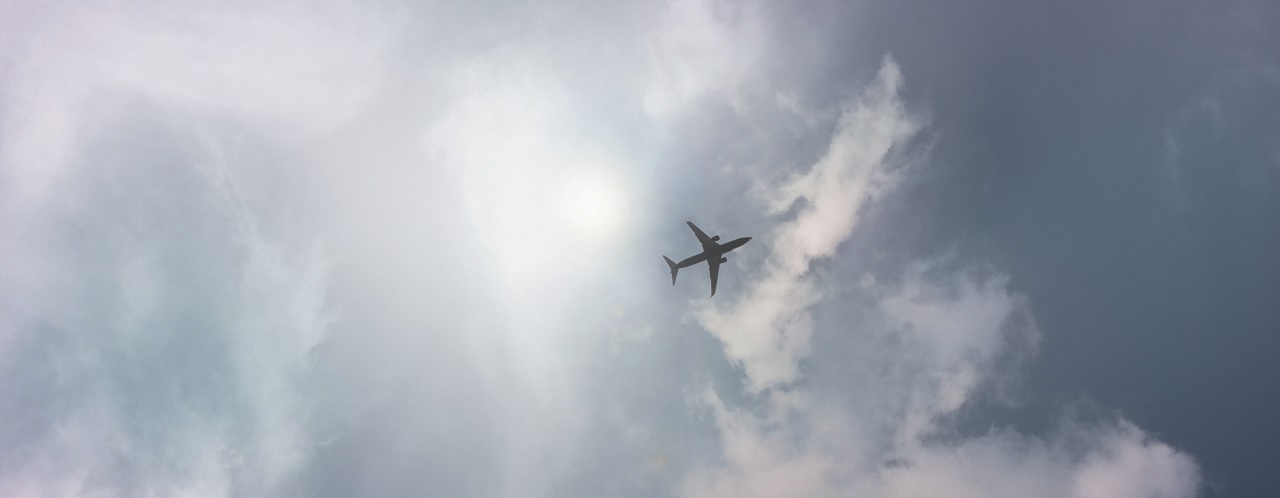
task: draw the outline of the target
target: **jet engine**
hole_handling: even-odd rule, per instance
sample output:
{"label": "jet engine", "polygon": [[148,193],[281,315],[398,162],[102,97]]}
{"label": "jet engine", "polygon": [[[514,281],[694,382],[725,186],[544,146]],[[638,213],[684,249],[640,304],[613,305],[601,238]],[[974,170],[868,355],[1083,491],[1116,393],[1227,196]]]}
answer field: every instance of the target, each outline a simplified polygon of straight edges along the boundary
{"label": "jet engine", "polygon": [[728,259],[727,257],[722,257],[721,256],[720,263],[727,263]]}
{"label": "jet engine", "polygon": [[720,238],[720,236],[718,235],[711,237],[711,240],[714,241],[718,241]]}

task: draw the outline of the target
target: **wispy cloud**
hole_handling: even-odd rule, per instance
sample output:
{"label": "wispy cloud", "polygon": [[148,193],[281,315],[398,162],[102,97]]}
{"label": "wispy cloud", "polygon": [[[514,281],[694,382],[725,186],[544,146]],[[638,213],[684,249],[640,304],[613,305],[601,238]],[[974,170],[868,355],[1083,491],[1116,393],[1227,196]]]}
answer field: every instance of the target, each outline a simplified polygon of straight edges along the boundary
{"label": "wispy cloud", "polygon": [[721,436],[723,463],[705,466],[688,474],[681,492],[693,497],[766,496],[1194,496],[1198,486],[1198,469],[1190,457],[1154,440],[1126,421],[1090,426],[1065,424],[1056,433],[1041,437],[1000,430],[973,437],[958,436],[943,421],[977,399],[980,389],[1014,373],[1007,369],[1035,351],[1039,335],[1026,298],[1008,289],[1008,277],[998,272],[956,266],[945,260],[917,262],[893,283],[881,283],[869,278],[842,291],[866,294],[872,303],[857,323],[824,329],[824,333],[846,334],[856,350],[838,383],[852,401],[828,400],[822,384],[802,383],[802,365],[811,355],[815,306],[839,306],[822,293],[812,266],[816,260],[831,257],[855,231],[861,213],[870,203],[891,192],[902,172],[897,158],[921,127],[900,102],[901,75],[893,61],[887,58],[874,81],[846,107],[827,152],[810,170],[767,193],[775,212],[786,212],[796,201],[804,204],[774,231],[765,268],[741,298],[727,309],[709,307],[698,315],[700,323],[723,343],[726,356],[744,369],[744,388],[760,406],[737,407],[709,389],[702,398]]}
{"label": "wispy cloud", "polygon": [[649,42],[648,57],[651,73],[644,95],[644,108],[651,114],[661,116],[677,111],[692,100],[708,95],[727,95],[732,102],[740,84],[752,73],[752,67],[760,56],[768,34],[760,4],[753,2],[730,2],[719,0],[671,0]]}
{"label": "wispy cloud", "polygon": [[[1,21],[0,28],[27,34],[0,48],[0,59],[7,62],[0,101],[6,108],[0,128],[8,138],[0,152],[6,175],[22,175],[10,181],[19,200],[40,195],[49,183],[66,174],[63,168],[100,127],[143,99],[237,121],[251,129],[297,136],[328,130],[345,120],[371,95],[382,77],[388,20],[342,3],[309,10],[286,5],[211,6],[185,2],[123,9],[107,4],[46,5]],[[38,27],[19,26],[25,21]]]}
{"label": "wispy cloud", "polygon": [[301,380],[311,366],[311,351],[328,333],[328,262],[316,248],[265,227],[276,204],[262,194],[253,162],[244,160],[259,138],[267,135],[304,136],[332,128],[347,118],[376,85],[380,59],[373,55],[379,42],[352,14],[266,7],[143,6],[125,10],[97,3],[35,8],[22,18],[43,26],[0,48],[5,63],[0,124],[0,278],[7,282],[0,292],[0,376],[22,380],[2,389],[0,408],[22,422],[5,428],[0,468],[0,495],[18,496],[276,495],[307,462],[315,446],[310,407]]}
{"label": "wispy cloud", "polygon": [[[18,334],[4,358],[3,372],[24,378],[0,403],[41,417],[7,430],[3,459],[20,463],[0,474],[0,492],[8,496],[82,495],[87,496],[272,494],[308,461],[313,441],[308,405],[300,389],[300,378],[310,366],[310,349],[323,340],[327,327],[325,262],[315,251],[295,251],[262,235],[238,201],[191,171],[176,173],[165,168],[100,165],[101,171],[69,183],[86,191],[58,193],[79,195],[86,209],[70,214],[51,209],[26,214],[25,222],[50,227],[82,226],[84,232],[24,230],[35,237],[5,243],[25,245],[25,261],[0,260],[6,268],[29,263],[46,270],[8,281],[22,296],[6,293],[4,303],[22,303],[5,315],[3,327]],[[174,175],[179,184],[169,193],[144,192],[149,186],[102,179],[109,175]],[[169,215],[188,212],[178,225],[161,222]],[[81,249],[62,244],[66,237],[80,239]]]}
{"label": "wispy cloud", "polygon": [[755,392],[786,385],[797,379],[799,361],[808,355],[813,324],[808,309],[821,298],[808,271],[815,260],[832,257],[841,242],[848,238],[864,206],[892,188],[898,176],[891,153],[904,145],[920,128],[919,122],[906,111],[898,97],[902,82],[901,72],[891,59],[887,59],[866,92],[846,105],[826,154],[810,169],[767,194],[773,212],[780,213],[798,202],[804,203],[793,220],[776,228],[769,243],[772,252],[765,263],[764,274],[731,309],[708,308],[699,314],[699,322],[724,343],[728,357],[745,368],[750,389]]}
{"label": "wispy cloud", "polygon": [[[902,72],[887,58],[864,90],[841,106],[828,105],[860,58],[822,48],[844,22],[809,22],[832,11],[720,0],[625,4],[500,2],[478,6],[427,2],[195,5],[9,3],[0,6],[0,381],[0,496],[230,496],[431,494],[457,496],[653,496],[676,490],[691,496],[1129,496],[1190,494],[1198,484],[1194,461],[1127,422],[1064,424],[1045,436],[996,430],[980,435],[959,434],[948,424],[1034,352],[1039,338],[1029,303],[1000,271],[943,258],[918,263],[901,274],[852,282],[823,281],[846,267],[838,255],[878,200],[892,194],[917,166],[922,120],[904,105]],[[759,192],[776,226],[746,248],[770,253],[737,301],[702,302],[695,319],[716,338],[686,332],[673,291],[655,258],[661,231],[647,219],[717,204],[697,202],[711,183],[721,198],[744,194],[749,180],[808,163],[806,170]],[[697,387],[700,379],[740,379],[745,397]],[[686,411],[689,389],[709,417]],[[817,349],[834,337],[850,356]],[[755,211],[733,209],[746,230]],[[811,36],[803,45],[781,43],[796,34]],[[597,208],[613,218],[580,217]]]}

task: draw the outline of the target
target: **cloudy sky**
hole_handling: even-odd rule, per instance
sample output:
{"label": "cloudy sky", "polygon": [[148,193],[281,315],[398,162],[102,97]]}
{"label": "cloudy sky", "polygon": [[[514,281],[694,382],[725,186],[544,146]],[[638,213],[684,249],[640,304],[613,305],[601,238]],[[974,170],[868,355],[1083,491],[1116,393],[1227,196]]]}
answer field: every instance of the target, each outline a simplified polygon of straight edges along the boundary
{"label": "cloudy sky", "polygon": [[[1280,144],[1280,5],[1270,1],[1059,2],[765,1],[192,2],[0,0],[0,496],[189,496],[1156,497],[1280,495]],[[705,266],[684,269],[674,287],[660,256],[681,259],[700,250],[685,220],[726,238],[754,237],[722,266],[717,295],[710,299]]]}

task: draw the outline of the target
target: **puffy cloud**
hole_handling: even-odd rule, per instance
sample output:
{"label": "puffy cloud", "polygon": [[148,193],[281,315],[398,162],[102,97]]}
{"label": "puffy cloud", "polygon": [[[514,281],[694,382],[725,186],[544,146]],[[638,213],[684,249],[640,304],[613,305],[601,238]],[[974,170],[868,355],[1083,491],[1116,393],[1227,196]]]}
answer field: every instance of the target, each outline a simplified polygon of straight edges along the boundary
{"label": "puffy cloud", "polygon": [[1113,426],[1089,427],[1069,425],[1045,440],[1006,432],[996,432],[954,444],[927,445],[909,453],[902,464],[885,469],[879,477],[881,496],[1040,496],[1072,498],[1131,497],[1188,497],[1197,495],[1198,469],[1190,457],[1154,440],[1130,423],[1122,421]]}
{"label": "puffy cloud", "polygon": [[824,400],[823,391],[805,386],[766,390],[759,396],[763,404],[756,408],[729,406],[711,390],[703,397],[722,439],[723,463],[697,469],[688,476],[682,490],[685,496],[703,497],[740,496],[933,496],[1194,497],[1199,487],[1199,469],[1191,457],[1155,440],[1127,421],[1094,424],[1062,423],[1053,433],[1038,437],[1001,429],[973,437],[957,436],[939,422],[975,400],[977,387],[994,379],[997,358],[1016,345],[1035,338],[1023,299],[1007,290],[1001,275],[982,279],[969,272],[922,281],[923,272],[914,271],[877,300],[878,319],[865,321],[864,328],[880,322],[880,330],[852,332],[869,351],[856,359],[870,362],[842,383],[860,402],[843,404]]}

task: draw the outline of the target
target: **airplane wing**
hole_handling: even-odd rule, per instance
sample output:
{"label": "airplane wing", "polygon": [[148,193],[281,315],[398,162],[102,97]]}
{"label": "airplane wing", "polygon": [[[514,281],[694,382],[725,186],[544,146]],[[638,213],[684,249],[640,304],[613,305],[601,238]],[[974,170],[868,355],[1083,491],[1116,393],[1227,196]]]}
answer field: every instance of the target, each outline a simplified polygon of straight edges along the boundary
{"label": "airplane wing", "polygon": [[687,222],[688,226],[692,229],[701,244],[702,244],[704,251],[715,248],[717,245],[714,240],[706,234],[704,232],[691,222]]}
{"label": "airplane wing", "polygon": [[716,257],[707,261],[710,273],[711,295],[714,296],[716,290],[718,277],[718,272],[720,264],[720,258]]}

